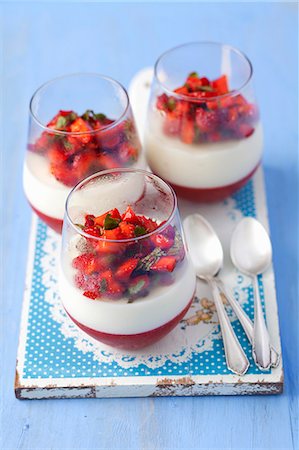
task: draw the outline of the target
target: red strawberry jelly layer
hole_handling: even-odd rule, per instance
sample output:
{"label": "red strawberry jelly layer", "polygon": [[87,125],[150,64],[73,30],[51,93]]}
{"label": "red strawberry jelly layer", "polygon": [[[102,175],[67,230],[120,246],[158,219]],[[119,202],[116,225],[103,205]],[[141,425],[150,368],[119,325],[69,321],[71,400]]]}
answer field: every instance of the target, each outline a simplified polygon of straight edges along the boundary
{"label": "red strawberry jelly layer", "polygon": [[194,201],[201,202],[215,202],[220,201],[228,197],[235,192],[245,185],[250,179],[253,175],[259,166],[259,163],[247,176],[240,180],[235,183],[228,185],[220,187],[203,189],[190,188],[173,184],[174,183],[169,182],[179,197]]}
{"label": "red strawberry jelly layer", "polygon": [[130,335],[124,335],[110,334],[91,329],[92,328],[87,327],[76,320],[66,311],[75,324],[87,334],[107,345],[125,350],[137,350],[153,344],[168,334],[183,318],[191,305],[193,297],[188,304],[175,318],[163,325],[155,329],[142,333]]}
{"label": "red strawberry jelly layer", "polygon": [[63,221],[46,215],[42,213],[38,210],[36,208],[35,209],[31,203],[30,205],[33,210],[38,216],[44,222],[51,228],[55,231],[60,234],[62,233],[62,229]]}

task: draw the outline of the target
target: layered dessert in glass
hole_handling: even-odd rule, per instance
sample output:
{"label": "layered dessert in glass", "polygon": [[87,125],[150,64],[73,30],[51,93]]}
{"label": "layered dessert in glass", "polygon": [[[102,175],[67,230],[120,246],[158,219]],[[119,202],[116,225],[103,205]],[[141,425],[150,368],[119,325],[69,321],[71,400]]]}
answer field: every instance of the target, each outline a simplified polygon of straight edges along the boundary
{"label": "layered dessert in glass", "polygon": [[72,187],[84,178],[100,170],[110,169],[118,167],[132,167],[143,166],[140,156],[140,145],[127,93],[119,83],[107,77],[95,74],[74,74],[55,79],[45,84],[36,91],[31,100],[30,107],[29,140],[24,164],[23,181],[26,196],[33,209],[39,216],[43,220],[56,231],[61,232],[66,198]]}
{"label": "layered dessert in glass", "polygon": [[116,169],[95,174],[82,181],[72,191],[67,200],[63,231],[60,279],[60,294],[65,309],[69,316],[81,329],[94,338],[106,344],[124,349],[138,349],[154,343],[171,331],[185,315],[193,299],[195,288],[195,274],[187,253],[178,211],[176,197],[171,187],[158,177],[146,171],[127,169]]}
{"label": "layered dessert in glass", "polygon": [[258,107],[253,93],[252,82],[252,65],[246,56],[238,50],[227,45],[200,42],[179,46],[163,54],[156,62],[148,111],[145,135],[145,147],[147,159],[151,170],[171,184],[179,196],[198,201],[218,201],[230,195],[244,185],[252,176],[261,162],[263,143],[263,136]]}

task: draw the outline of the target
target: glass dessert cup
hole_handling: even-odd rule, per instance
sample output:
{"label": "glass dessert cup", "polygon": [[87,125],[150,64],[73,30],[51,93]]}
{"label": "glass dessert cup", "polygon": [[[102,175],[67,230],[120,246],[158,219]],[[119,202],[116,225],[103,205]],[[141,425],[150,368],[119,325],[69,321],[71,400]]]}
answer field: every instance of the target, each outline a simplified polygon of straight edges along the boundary
{"label": "glass dessert cup", "polygon": [[195,274],[186,250],[175,194],[171,187],[156,176],[143,170],[125,169],[115,169],[105,171],[92,175],[78,184],[68,196],[63,228],[60,276],[59,280],[60,293],[63,305],[68,315],[81,329],[94,338],[108,345],[129,350],[135,350],[153,344],[171,331],[184,316],[191,304],[195,290]]}
{"label": "glass dessert cup", "polygon": [[29,138],[24,164],[23,181],[25,194],[32,208],[43,221],[57,232],[61,232],[66,198],[72,188],[80,181],[88,176],[101,170],[110,169],[118,167],[132,167],[143,166],[140,153],[141,149],[127,92],[117,81],[101,75],[84,73],[68,75],[50,81],[39,88],[34,94],[30,102]]}
{"label": "glass dessert cup", "polygon": [[178,195],[192,200],[207,202],[222,200],[243,186],[251,177],[259,166],[262,157],[263,141],[262,127],[260,123],[258,107],[254,97],[252,85],[252,65],[246,56],[238,50],[224,44],[198,42],[183,45],[168,51],[159,58],[155,66],[147,117],[147,126],[145,131],[144,142],[147,160],[151,170],[172,185]]}

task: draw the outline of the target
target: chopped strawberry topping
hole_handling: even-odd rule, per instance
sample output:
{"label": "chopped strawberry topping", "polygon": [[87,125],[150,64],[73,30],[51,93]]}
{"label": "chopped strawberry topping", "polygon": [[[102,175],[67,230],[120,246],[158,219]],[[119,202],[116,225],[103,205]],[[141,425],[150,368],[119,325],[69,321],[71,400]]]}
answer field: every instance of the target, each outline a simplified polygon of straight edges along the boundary
{"label": "chopped strawberry topping", "polygon": [[[156,106],[158,111],[163,111],[163,131],[168,136],[179,137],[184,143],[188,144],[206,142],[214,142],[231,139],[237,139],[248,138],[254,131],[254,125],[258,118],[258,112],[255,105],[248,103],[246,99],[240,94],[234,95],[233,91],[229,90],[227,75],[221,75],[217,80],[210,80],[205,77],[200,77],[196,72],[192,72],[187,78],[184,84],[173,90],[177,96],[170,96],[165,93],[157,97]],[[190,101],[186,101],[186,99],[178,96],[190,97]],[[232,93],[232,95],[226,95]]]}
{"label": "chopped strawberry topping", "polygon": [[[175,278],[169,275],[184,258],[185,253],[182,239],[176,227],[170,225],[155,233],[156,228],[163,227],[164,223],[159,224],[154,220],[145,216],[136,214],[132,207],[128,206],[122,215],[116,207],[99,216],[91,214],[85,215],[85,225],[77,224],[86,234],[90,234],[90,238],[86,238],[90,250],[83,252],[72,260],[72,264],[76,272],[74,280],[76,286],[82,291],[84,296],[93,300],[107,297],[116,300],[127,296],[129,302],[139,297],[147,295],[150,286],[165,285],[171,284]],[[93,239],[94,236],[101,239]]]}
{"label": "chopped strawberry topping", "polygon": [[114,125],[114,120],[110,119],[103,114],[96,114],[92,110],[88,110],[80,116],[73,111],[64,111],[60,110],[47,124],[48,130],[41,133],[34,143],[29,144],[28,149],[33,152],[39,153],[49,160],[50,171],[57,180],[67,186],[73,186],[81,180],[91,174],[101,170],[133,165],[137,159],[140,151],[140,145],[132,121],[128,119],[106,130],[108,125]]}
{"label": "chopped strawberry topping", "polygon": [[154,234],[151,238],[152,241],[156,247],[159,247],[164,250],[167,250],[172,247],[174,242],[173,239],[170,238],[163,234]]}
{"label": "chopped strawberry topping", "polygon": [[176,258],[173,256],[162,256],[158,261],[151,266],[151,270],[153,271],[172,272],[174,269],[176,265]]}
{"label": "chopped strawberry topping", "polygon": [[123,281],[128,279],[131,275],[132,273],[135,269],[137,265],[139,260],[136,258],[131,258],[127,260],[120,265],[115,274],[115,275],[118,279]]}

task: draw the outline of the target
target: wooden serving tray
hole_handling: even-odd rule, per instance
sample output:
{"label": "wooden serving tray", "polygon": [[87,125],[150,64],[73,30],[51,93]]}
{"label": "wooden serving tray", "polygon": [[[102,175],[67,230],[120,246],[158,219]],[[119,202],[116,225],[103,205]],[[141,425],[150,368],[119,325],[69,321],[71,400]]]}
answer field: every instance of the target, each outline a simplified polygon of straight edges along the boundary
{"label": "wooden serving tray", "polygon": [[[227,308],[233,327],[250,361],[250,368],[245,376],[240,377],[230,372],[226,366],[220,330],[209,289],[205,283],[198,282],[196,299],[186,316],[173,332],[156,344],[141,351],[130,353],[113,349],[92,339],[76,327],[66,315],[60,302],[57,279],[57,263],[59,256],[60,237],[34,216],[32,224],[28,255],[28,264],[21,325],[15,383],[15,394],[20,399],[115,397],[174,396],[276,394],[282,392],[283,384],[282,360],[277,368],[262,373],[255,365],[251,355],[251,347],[242,328],[231,309]],[[219,235],[224,247],[225,259],[221,277],[233,291],[249,316],[253,318],[253,290],[250,279],[240,273],[233,267],[229,257],[229,245],[231,234],[237,222],[244,216],[256,217],[268,230],[267,211],[262,167],[251,180],[237,193],[225,201],[210,205],[195,204],[187,201],[179,201],[181,218],[193,212],[200,212],[212,223]],[[281,352],[273,267],[259,278],[261,296],[266,312],[268,328],[273,345]],[[144,69],[133,79],[130,90],[131,100],[139,131],[143,128],[148,93],[152,75],[152,69]]]}

